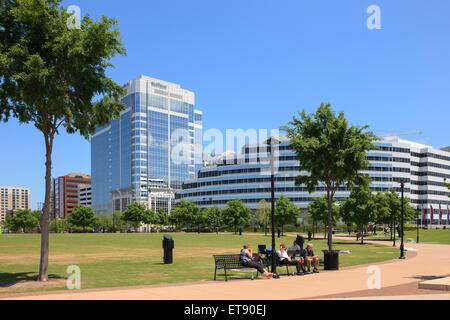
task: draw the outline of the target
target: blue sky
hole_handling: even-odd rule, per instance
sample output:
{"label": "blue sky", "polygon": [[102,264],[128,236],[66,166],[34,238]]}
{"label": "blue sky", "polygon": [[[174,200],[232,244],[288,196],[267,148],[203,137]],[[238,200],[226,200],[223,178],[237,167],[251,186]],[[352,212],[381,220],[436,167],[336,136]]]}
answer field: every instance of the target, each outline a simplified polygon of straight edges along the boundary
{"label": "blue sky", "polygon": [[[142,74],[181,84],[185,88],[195,92],[198,109],[204,110],[204,129],[271,128],[286,124],[297,110],[304,109],[312,113],[322,101],[330,102],[334,109],[344,111],[351,124],[368,125],[377,134],[422,130],[423,134],[404,138],[440,147],[450,145],[448,121],[450,117],[450,64],[449,60],[450,2],[446,0],[413,1],[345,0],[340,1],[272,0],[176,0],[89,1],[71,0],[62,2],[64,6],[79,5],[82,15],[89,13],[94,19],[104,15],[117,18],[128,54],[114,59],[115,68],[108,72],[119,85]],[[31,188],[32,208],[44,199],[44,139],[32,125],[20,125],[12,118],[8,123],[0,123],[0,135],[2,139],[2,155],[0,159],[0,185],[27,186]],[[58,176],[73,172],[90,173],[90,143],[79,136],[62,134],[56,138],[53,156],[53,175]],[[367,7],[374,4],[381,8],[381,30],[370,30],[366,27]]]}

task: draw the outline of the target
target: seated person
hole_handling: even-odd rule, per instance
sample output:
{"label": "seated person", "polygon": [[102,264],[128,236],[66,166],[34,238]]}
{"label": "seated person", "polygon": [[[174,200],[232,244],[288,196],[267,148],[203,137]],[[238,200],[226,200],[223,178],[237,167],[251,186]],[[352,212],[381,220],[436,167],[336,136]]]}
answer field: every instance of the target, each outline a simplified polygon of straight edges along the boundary
{"label": "seated person", "polygon": [[277,252],[280,262],[281,265],[295,265],[297,269],[297,274],[300,275],[301,275],[302,267],[301,268],[302,262],[302,260],[293,260],[288,256],[285,245],[283,244],[280,245],[280,250]]}
{"label": "seated person", "polygon": [[310,272],[311,267],[311,263],[315,264],[314,265],[313,273],[319,273],[318,267],[319,263],[319,257],[315,255],[314,256],[313,246],[310,242],[305,249],[304,248],[301,255],[306,263],[308,271]]}
{"label": "seated person", "polygon": [[294,241],[293,244],[293,246],[289,247],[287,251],[289,252],[287,253],[291,252],[295,252],[294,253],[296,256],[299,255],[301,256],[301,252],[302,250],[301,246],[296,242],[298,241]]}
{"label": "seated person", "polygon": [[273,277],[273,273],[270,273],[265,270],[263,265],[261,263],[254,261],[252,250],[249,245],[246,244],[241,251],[240,256],[240,260],[242,265],[250,268],[254,268],[256,269],[268,279]]}

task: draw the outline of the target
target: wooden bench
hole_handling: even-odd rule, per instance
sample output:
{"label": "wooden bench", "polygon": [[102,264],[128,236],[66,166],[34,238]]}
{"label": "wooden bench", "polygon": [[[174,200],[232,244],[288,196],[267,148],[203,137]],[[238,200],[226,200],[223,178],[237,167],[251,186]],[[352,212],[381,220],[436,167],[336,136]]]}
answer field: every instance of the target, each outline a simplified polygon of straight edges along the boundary
{"label": "wooden bench", "polygon": [[257,269],[247,267],[242,265],[240,261],[240,254],[229,254],[227,255],[213,255],[215,263],[215,271],[214,280],[216,280],[217,270],[219,269],[223,269],[225,273],[225,281],[227,281],[227,270],[239,270],[244,269],[250,271],[256,271],[256,277],[257,279],[259,273]]}

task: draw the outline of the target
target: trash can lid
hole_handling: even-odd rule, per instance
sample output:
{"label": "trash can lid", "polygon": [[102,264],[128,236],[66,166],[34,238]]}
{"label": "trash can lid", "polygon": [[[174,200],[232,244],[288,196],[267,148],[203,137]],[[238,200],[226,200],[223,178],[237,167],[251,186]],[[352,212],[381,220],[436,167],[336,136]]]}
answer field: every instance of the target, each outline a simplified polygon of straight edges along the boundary
{"label": "trash can lid", "polygon": [[172,237],[169,235],[165,235],[163,236],[165,240],[172,240]]}

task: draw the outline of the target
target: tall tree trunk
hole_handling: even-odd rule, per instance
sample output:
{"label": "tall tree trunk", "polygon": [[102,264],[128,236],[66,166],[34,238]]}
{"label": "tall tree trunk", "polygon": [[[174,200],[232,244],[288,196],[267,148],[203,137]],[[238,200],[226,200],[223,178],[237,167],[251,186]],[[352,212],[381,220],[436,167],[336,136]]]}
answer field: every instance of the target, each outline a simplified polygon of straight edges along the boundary
{"label": "tall tree trunk", "polygon": [[45,199],[43,211],[41,217],[40,225],[41,233],[41,242],[40,263],[38,280],[44,282],[48,281],[48,264],[49,242],[49,224],[50,208],[51,186],[51,176],[52,156],[53,136],[45,132],[44,135],[46,146],[46,160],[45,167],[46,165],[45,184],[46,187],[45,192]]}

